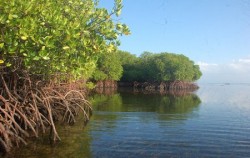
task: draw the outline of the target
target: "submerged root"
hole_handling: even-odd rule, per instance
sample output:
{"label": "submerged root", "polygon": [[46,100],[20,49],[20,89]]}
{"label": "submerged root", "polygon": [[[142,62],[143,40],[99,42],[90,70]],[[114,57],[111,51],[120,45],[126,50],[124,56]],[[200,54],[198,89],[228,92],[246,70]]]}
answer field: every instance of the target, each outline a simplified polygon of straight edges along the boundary
{"label": "submerged root", "polygon": [[0,148],[5,152],[9,152],[12,147],[21,144],[26,143],[25,138],[33,136],[38,137],[40,132],[45,133],[47,128],[51,128],[51,140],[56,141],[60,139],[55,126],[55,121],[64,121],[72,125],[75,121],[75,116],[78,115],[79,111],[82,111],[85,117],[85,121],[89,121],[89,116],[92,110],[82,91],[75,89],[71,89],[71,86],[64,86],[63,88],[59,86],[44,86],[47,84],[39,84],[31,81],[31,77],[24,72],[20,73],[12,72],[7,74],[0,72]]}

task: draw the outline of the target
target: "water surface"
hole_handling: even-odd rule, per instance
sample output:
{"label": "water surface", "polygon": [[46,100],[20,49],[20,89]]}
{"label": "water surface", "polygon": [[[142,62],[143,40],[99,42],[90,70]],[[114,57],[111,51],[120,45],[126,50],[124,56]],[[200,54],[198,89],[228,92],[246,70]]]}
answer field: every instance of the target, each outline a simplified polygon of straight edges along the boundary
{"label": "water surface", "polygon": [[207,85],[200,85],[201,87],[196,93],[184,95],[180,94],[173,95],[167,94],[150,94],[136,93],[125,91],[107,95],[103,94],[95,94],[90,97],[94,109],[94,113],[88,125],[84,128],[80,117],[76,126],[58,126],[62,140],[63,141],[53,146],[49,145],[47,139],[40,138],[26,147],[19,149],[12,153],[9,157],[95,157],[191,157],[250,157],[250,85],[246,84],[233,84],[229,85],[221,84],[211,84]]}

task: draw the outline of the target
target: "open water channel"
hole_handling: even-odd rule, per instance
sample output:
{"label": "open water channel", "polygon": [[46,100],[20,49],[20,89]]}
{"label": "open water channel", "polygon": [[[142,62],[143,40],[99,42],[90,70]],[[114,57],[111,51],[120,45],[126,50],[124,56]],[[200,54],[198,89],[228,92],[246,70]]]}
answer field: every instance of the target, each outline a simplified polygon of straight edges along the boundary
{"label": "open water channel", "polygon": [[89,123],[84,128],[80,118],[75,126],[59,126],[59,131],[62,141],[55,145],[50,146],[46,137],[40,138],[34,141],[27,146],[14,151],[5,157],[34,158],[62,158],[66,157],[79,158],[87,158],[136,157],[134,158],[147,157],[188,157],[192,158],[197,157],[230,157],[234,158],[241,157],[250,157],[250,84],[201,84],[200,89],[191,94],[186,94],[178,93],[173,95],[156,93],[150,94],[132,91],[123,91],[110,94],[94,94],[89,98],[93,105],[94,112]]}

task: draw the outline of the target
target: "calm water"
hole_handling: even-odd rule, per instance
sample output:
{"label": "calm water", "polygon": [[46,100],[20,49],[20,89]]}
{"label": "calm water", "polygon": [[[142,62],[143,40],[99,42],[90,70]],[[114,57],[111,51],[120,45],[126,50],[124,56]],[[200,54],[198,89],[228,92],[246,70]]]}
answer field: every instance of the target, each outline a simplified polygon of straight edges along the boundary
{"label": "calm water", "polygon": [[83,129],[80,117],[78,123],[74,126],[60,126],[60,134],[63,141],[53,146],[49,145],[47,139],[39,139],[25,148],[17,150],[7,157],[42,157],[40,158],[49,157],[82,157],[105,157],[109,158],[114,157],[188,157],[230,157],[234,158],[239,157],[250,157],[250,85],[244,84],[225,85],[219,84],[211,84],[209,85],[200,85],[201,88],[193,94],[185,95],[172,95],[148,94],[125,92],[116,93],[112,95],[107,95],[95,94],[89,99],[93,102],[94,113],[88,125]]}

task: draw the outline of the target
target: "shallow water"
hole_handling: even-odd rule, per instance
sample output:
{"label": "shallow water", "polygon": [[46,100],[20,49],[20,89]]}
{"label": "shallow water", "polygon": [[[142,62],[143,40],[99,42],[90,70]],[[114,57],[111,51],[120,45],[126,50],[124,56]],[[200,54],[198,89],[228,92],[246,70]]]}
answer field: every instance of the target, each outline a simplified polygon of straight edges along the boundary
{"label": "shallow water", "polygon": [[183,95],[152,94],[134,93],[127,91],[107,95],[101,94],[95,94],[89,98],[93,104],[94,112],[88,125],[84,128],[80,117],[76,126],[59,126],[59,132],[63,141],[53,146],[50,146],[46,138],[40,138],[26,147],[18,149],[6,157],[39,157],[43,158],[48,157],[108,157],[191,157],[250,157],[250,84],[233,84],[229,85],[221,84],[208,84],[206,85],[200,85],[200,89],[193,94]]}

